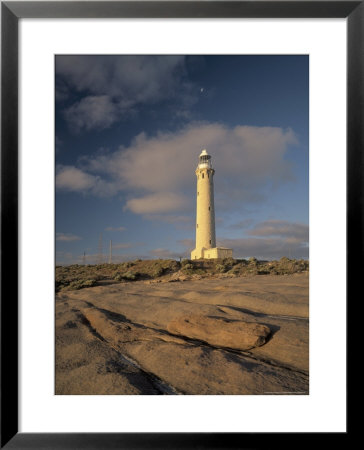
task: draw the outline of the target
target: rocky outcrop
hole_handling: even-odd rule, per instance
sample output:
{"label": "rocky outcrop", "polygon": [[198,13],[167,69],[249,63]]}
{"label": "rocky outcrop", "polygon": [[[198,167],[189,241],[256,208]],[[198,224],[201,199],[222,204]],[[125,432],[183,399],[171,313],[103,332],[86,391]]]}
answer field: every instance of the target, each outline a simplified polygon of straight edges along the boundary
{"label": "rocky outcrop", "polygon": [[180,317],[172,321],[168,325],[168,331],[174,334],[184,336],[188,338],[200,340],[216,347],[224,347],[239,350],[248,350],[263,345],[266,341],[271,331],[267,326],[257,323],[246,322],[238,320],[230,320],[219,317],[213,317],[198,315],[189,315]]}

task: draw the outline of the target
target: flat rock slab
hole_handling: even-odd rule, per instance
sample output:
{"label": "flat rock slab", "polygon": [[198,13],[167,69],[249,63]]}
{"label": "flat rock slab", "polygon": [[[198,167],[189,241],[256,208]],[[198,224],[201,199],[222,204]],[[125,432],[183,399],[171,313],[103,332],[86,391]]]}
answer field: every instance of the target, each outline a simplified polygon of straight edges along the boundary
{"label": "flat rock slab", "polygon": [[223,318],[198,315],[189,315],[180,317],[170,322],[167,327],[169,332],[175,334],[202,341],[216,347],[224,347],[239,350],[247,350],[260,346],[264,344],[271,331],[269,327],[261,324],[241,321],[229,320]]}
{"label": "flat rock slab", "polygon": [[[245,278],[192,280],[184,282],[147,284],[143,281],[108,285],[58,293],[55,301],[56,315],[56,393],[63,395],[155,395],[179,393],[189,395],[244,395],[309,394],[309,332],[308,309],[309,279],[306,273],[289,276],[278,276],[259,275]],[[239,337],[234,330],[231,343],[217,339],[219,331],[247,322],[251,325],[264,324],[272,331],[263,345],[245,351],[236,349]],[[200,332],[193,335],[188,332],[185,323],[181,333],[171,326],[172,332],[167,332],[168,325],[191,316],[217,320],[211,331],[213,339],[202,334],[204,320],[199,319],[195,328]]]}

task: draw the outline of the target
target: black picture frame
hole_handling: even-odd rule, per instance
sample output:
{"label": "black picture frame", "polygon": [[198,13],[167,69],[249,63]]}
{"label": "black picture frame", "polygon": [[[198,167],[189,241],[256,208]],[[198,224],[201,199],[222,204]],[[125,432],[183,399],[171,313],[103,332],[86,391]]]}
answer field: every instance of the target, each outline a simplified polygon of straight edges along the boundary
{"label": "black picture frame", "polygon": [[[92,433],[18,433],[18,300],[16,288],[18,284],[18,77],[18,21],[22,18],[249,18],[347,18],[347,212],[347,302],[358,300],[356,292],[361,292],[359,281],[363,273],[363,197],[364,101],[364,1],[238,1],[97,1],[89,2],[1,1],[1,220],[1,448],[12,449],[150,449],[196,449],[259,448],[265,445],[270,449],[278,438],[280,447],[292,446],[293,442],[305,444],[312,435],[307,432],[298,437],[295,433]],[[336,442],[348,437],[349,428],[346,433],[337,433]],[[318,437],[315,433],[315,445]]]}

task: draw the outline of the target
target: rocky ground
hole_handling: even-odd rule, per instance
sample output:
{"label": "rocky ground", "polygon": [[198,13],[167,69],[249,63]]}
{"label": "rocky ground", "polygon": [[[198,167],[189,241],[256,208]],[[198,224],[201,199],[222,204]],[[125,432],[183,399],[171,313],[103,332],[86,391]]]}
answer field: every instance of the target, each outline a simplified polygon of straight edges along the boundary
{"label": "rocky ground", "polygon": [[[308,394],[308,272],[304,269],[287,275],[238,274],[231,271],[236,264],[227,267],[217,274],[216,262],[212,271],[194,266],[183,270],[183,266],[191,263],[177,264],[173,270],[162,268],[159,275],[144,277],[138,275],[130,282],[121,275],[135,266],[126,267],[117,280],[105,277],[97,280],[98,285],[91,287],[69,287],[78,279],[64,276],[70,269],[60,268],[63,284],[58,284],[56,299],[56,394],[246,394]],[[255,271],[259,271],[259,263],[254,262]],[[79,265],[76,271],[87,269]]]}

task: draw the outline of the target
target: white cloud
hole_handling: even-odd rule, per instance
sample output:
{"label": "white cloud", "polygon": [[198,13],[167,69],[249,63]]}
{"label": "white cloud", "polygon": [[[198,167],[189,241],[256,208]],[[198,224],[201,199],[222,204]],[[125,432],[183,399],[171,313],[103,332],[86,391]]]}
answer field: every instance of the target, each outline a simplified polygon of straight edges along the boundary
{"label": "white cloud", "polygon": [[173,212],[177,214],[188,209],[192,215],[195,207],[195,196],[196,178],[194,173],[201,149],[206,148],[212,156],[213,164],[216,170],[215,182],[215,201],[220,209],[228,209],[250,203],[263,201],[268,191],[273,186],[279,186],[293,179],[291,165],[285,158],[288,147],[298,143],[293,130],[270,127],[237,126],[232,128],[216,123],[194,123],[174,133],[160,133],[150,138],[143,133],[137,136],[128,148],[121,147],[115,152],[82,159],[83,170],[67,167],[57,175],[57,186],[64,189],[91,192],[97,195],[112,195],[120,191],[127,194],[126,208],[137,214],[149,215]]}
{"label": "white cloud", "polygon": [[[178,99],[181,104],[192,104],[194,100],[191,94],[191,84],[185,81],[186,67],[186,57],[179,55],[142,55],[134,56],[122,55],[118,56],[82,55],[65,55],[56,57],[57,91],[57,98],[62,100],[66,98],[66,87],[72,88],[81,93],[87,93],[88,97],[73,105],[65,112],[67,120],[73,130],[77,130],[97,128],[106,128],[116,121],[124,114],[129,114],[142,104],[150,104],[167,99]],[[105,116],[101,115],[104,110]]]}
{"label": "white cloud", "polygon": [[89,190],[93,187],[97,179],[95,176],[85,173],[78,169],[72,166],[62,166],[58,168],[58,172],[56,176],[56,185],[58,189],[80,192]]}
{"label": "white cloud", "polygon": [[87,91],[98,94],[102,93],[118,97],[136,97],[139,101],[164,97],[166,93],[174,89],[177,81],[184,72],[185,56],[179,55],[158,56],[152,55],[128,55],[102,55],[66,55],[56,57],[56,73],[64,78],[68,84],[80,91]]}
{"label": "white cloud", "polygon": [[125,208],[128,209],[137,214],[141,214],[145,215],[147,214],[162,213],[168,211],[179,211],[185,209],[188,204],[188,200],[182,195],[174,193],[163,192],[148,195],[138,198],[134,198],[127,201]]}
{"label": "white cloud", "polygon": [[[253,237],[241,238],[228,238],[222,239],[216,244],[227,247],[233,248],[235,257],[247,257],[254,256],[260,259],[276,259],[285,256],[295,258],[308,258],[309,248],[309,226],[302,223],[297,223],[281,220],[268,220],[256,224],[253,228],[243,230],[247,235]],[[246,228],[253,223],[248,219],[230,227],[231,228]]]}
{"label": "white cloud", "polygon": [[151,214],[144,214],[143,217],[144,218],[151,221],[164,222],[169,224],[173,224],[177,229],[184,230],[188,230],[195,229],[194,218],[192,215],[184,215],[162,214],[157,214],[153,213]]}
{"label": "white cloud", "polygon": [[104,180],[99,176],[92,175],[73,166],[67,166],[57,165],[56,184],[57,190],[84,193],[91,193],[97,196],[106,196],[114,194],[119,190],[115,182],[111,183]]}
{"label": "white cloud", "polygon": [[236,223],[230,225],[230,228],[235,229],[244,229],[249,227],[253,224],[254,220],[250,218],[243,220]]}
{"label": "white cloud", "polygon": [[184,257],[188,254],[187,253],[186,251],[179,252],[171,251],[167,249],[162,248],[158,248],[156,249],[150,250],[150,255],[155,258],[177,259],[180,257]]}
{"label": "white cloud", "polygon": [[178,243],[182,244],[183,246],[187,248],[188,251],[190,251],[195,248],[195,241],[194,239],[186,238],[188,239],[183,239],[178,241]]}
{"label": "white cloud", "polygon": [[268,220],[256,224],[253,228],[246,230],[246,234],[253,237],[233,239],[227,238],[218,242],[218,244],[226,247],[233,248],[235,257],[247,257],[254,256],[260,259],[277,259],[283,256],[295,258],[308,258],[309,254],[309,226],[305,224],[292,222],[281,220]]}
{"label": "white cloud", "polygon": [[83,130],[100,129],[108,128],[118,120],[118,105],[115,104],[109,96],[103,95],[101,96],[88,96],[75,103],[64,111],[64,115],[71,129],[76,132]]}
{"label": "white cloud", "polygon": [[293,242],[288,239],[278,238],[243,238],[239,239],[224,239],[218,240],[217,245],[233,249],[233,257],[247,258],[253,256],[259,259],[278,259],[284,256],[298,259],[303,258],[308,258],[309,254],[308,244],[305,242],[296,240]]}
{"label": "white cloud", "polygon": [[220,124],[195,123],[176,133],[161,133],[154,137],[148,137],[143,133],[137,136],[129,148],[123,148],[111,155],[98,158],[90,161],[90,168],[96,170],[104,170],[115,175],[119,174],[125,184],[130,187],[155,191],[188,187],[195,184],[194,172],[201,149],[206,147],[213,158],[213,163],[217,171],[216,182],[231,185],[230,180],[239,181],[239,187],[258,185],[264,182],[279,182],[292,176],[289,163],[283,159],[289,145],[295,144],[297,140],[292,130],[284,130],[280,128],[239,126],[234,128],[230,128]]}
{"label": "white cloud", "polygon": [[252,229],[246,233],[253,236],[278,236],[283,237],[290,239],[290,243],[296,241],[294,240],[307,242],[309,237],[309,226],[305,224],[295,223],[290,222],[281,220],[269,220],[258,224]]}
{"label": "white cloud", "polygon": [[60,232],[56,233],[56,240],[59,241],[69,242],[81,240],[82,238],[76,235],[69,233],[63,233]]}
{"label": "white cloud", "polygon": [[151,214],[153,215],[145,215],[144,217],[149,220],[155,220],[165,222],[170,224],[189,225],[193,222],[193,218],[191,216],[187,215],[177,215],[165,214],[161,215],[155,214]]}

